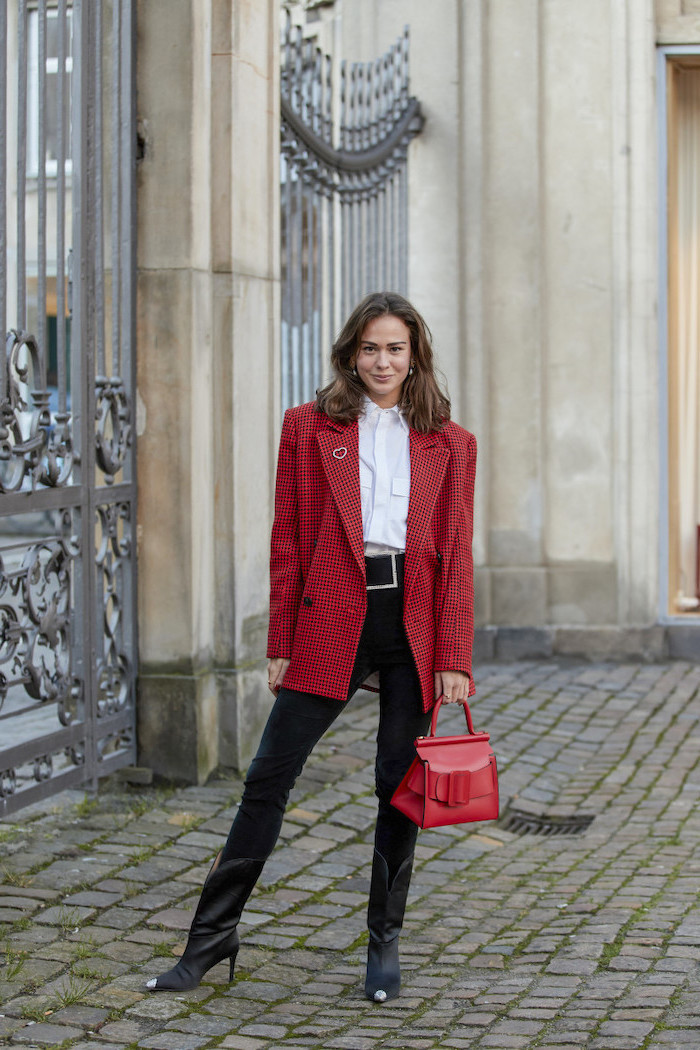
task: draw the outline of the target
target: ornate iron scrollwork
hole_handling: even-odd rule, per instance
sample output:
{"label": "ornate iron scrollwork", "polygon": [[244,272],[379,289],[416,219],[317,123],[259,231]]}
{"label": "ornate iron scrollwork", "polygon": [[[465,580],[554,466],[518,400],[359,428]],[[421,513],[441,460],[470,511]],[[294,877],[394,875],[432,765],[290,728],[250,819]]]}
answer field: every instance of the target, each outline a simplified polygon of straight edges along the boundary
{"label": "ornate iron scrollwork", "polygon": [[60,412],[53,416],[50,410],[50,392],[44,385],[45,367],[44,354],[33,335],[12,329],[6,337],[4,367],[6,375],[6,396],[0,407],[0,492],[17,492],[27,487],[27,479],[33,491],[40,484],[52,487],[61,487],[69,482],[75,460],[72,432],[72,421],[69,412]]}
{"label": "ornate iron scrollwork", "polygon": [[[136,0],[104,3],[19,4],[4,33],[12,60],[0,72],[8,104],[0,113],[0,140],[23,143],[29,121],[40,138],[50,132],[52,106],[63,118],[63,132],[52,140],[51,183],[41,156],[35,171],[21,148],[16,151],[11,195],[0,200],[0,226],[9,230],[8,251],[0,255],[3,286],[14,294],[0,297],[0,671],[0,816],[135,759],[134,688],[136,653],[131,509],[137,493],[133,465],[133,415],[135,274],[133,252],[135,126],[133,119],[133,49],[128,44],[135,31]],[[39,67],[39,89],[30,91],[32,48],[53,64],[50,87]]]}
{"label": "ornate iron scrollwork", "polygon": [[34,779],[38,782],[50,779],[53,772],[53,760],[51,755],[45,754],[36,757],[34,761],[33,772]]}
{"label": "ornate iron scrollwork", "polygon": [[55,416],[48,443],[45,453],[41,481],[45,484],[52,487],[61,487],[69,482],[74,463],[78,462],[79,457],[73,446],[72,418],[70,414],[58,412]]}
{"label": "ornate iron scrollwork", "polygon": [[64,727],[72,724],[78,715],[80,705],[83,699],[83,688],[84,684],[82,679],[74,678],[70,690],[59,700],[57,712],[59,721]]}
{"label": "ornate iron scrollwork", "polygon": [[17,786],[17,776],[15,768],[11,768],[0,771],[0,798],[8,798],[15,794]]}
{"label": "ornate iron scrollwork", "polygon": [[371,63],[341,63],[339,90],[333,84],[333,62],[299,24],[293,26],[288,5],[282,41],[281,94],[281,224],[282,314],[281,351],[283,408],[310,399],[324,380],[326,348],[341,322],[361,297],[377,288],[405,292],[408,284],[408,147],[425,123],[419,100],[409,94],[409,30],[383,55]]}
{"label": "ornate iron scrollwork", "polygon": [[9,675],[2,674],[0,684],[0,708],[10,685],[22,684],[29,697],[41,701],[63,701],[73,687],[70,673],[70,618],[71,562],[78,551],[70,535],[71,515],[67,511],[63,516],[64,536],[47,537],[27,548],[20,564],[11,570],[0,561],[0,665],[9,668]]}
{"label": "ornate iron scrollwork", "polygon": [[[0,605],[0,664],[10,662],[15,654],[21,637],[21,633],[17,613],[13,606],[9,603]],[[7,694],[9,686],[8,680],[5,674],[0,671],[0,710],[2,710]],[[0,558],[0,596],[7,588],[8,581],[4,571],[1,556]]]}
{"label": "ornate iron scrollwork", "polygon": [[129,730],[125,730],[120,732],[108,734],[98,740],[96,745],[99,759],[102,760],[118,752],[129,749],[133,746],[133,733]]}
{"label": "ornate iron scrollwork", "polygon": [[85,764],[85,749],[83,745],[78,747],[71,747],[66,750],[66,755],[74,766],[81,766]]}
{"label": "ornate iron scrollwork", "polygon": [[100,505],[97,509],[99,529],[99,543],[96,555],[96,564],[102,575],[103,587],[102,595],[103,609],[103,652],[97,663],[97,716],[102,717],[123,710],[129,701],[133,674],[131,665],[123,649],[123,608],[124,566],[130,559],[132,551],[130,528],[130,505],[126,503]]}
{"label": "ornate iron scrollwork", "polygon": [[95,438],[97,463],[104,473],[106,484],[112,484],[115,476],[123,467],[132,441],[131,410],[123,381],[119,378],[109,379],[98,376],[96,380],[96,402],[95,406],[96,432]]}

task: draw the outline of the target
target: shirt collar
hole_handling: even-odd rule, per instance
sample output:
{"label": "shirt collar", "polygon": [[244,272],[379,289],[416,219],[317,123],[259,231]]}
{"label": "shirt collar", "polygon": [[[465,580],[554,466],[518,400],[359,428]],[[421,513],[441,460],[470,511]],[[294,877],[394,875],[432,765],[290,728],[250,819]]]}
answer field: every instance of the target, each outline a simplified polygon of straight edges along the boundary
{"label": "shirt collar", "polygon": [[392,413],[396,416],[403,430],[407,433],[410,429],[403,413],[399,408],[398,404],[388,409],[383,409],[372,400],[366,393],[363,397],[362,413],[359,419],[359,426],[367,425],[371,419],[376,416],[375,425],[378,420],[379,416],[378,414],[383,412]]}

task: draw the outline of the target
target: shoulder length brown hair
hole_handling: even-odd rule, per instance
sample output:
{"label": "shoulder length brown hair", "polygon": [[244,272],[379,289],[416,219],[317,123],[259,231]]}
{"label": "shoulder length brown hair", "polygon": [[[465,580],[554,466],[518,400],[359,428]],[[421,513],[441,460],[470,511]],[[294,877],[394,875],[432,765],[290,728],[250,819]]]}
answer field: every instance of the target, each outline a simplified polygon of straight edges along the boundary
{"label": "shoulder length brown hair", "polygon": [[434,371],[431,337],[428,327],[419,313],[408,301],[397,293],[378,292],[369,294],[354,310],[346,322],[332,349],[331,360],[334,375],[328,385],[317,392],[316,404],[319,411],[323,412],[336,422],[349,423],[360,415],[366,390],[358,375],[353,374],[353,366],[365,328],[372,320],[385,315],[396,316],[406,325],[410,333],[412,373],[404,380],[399,407],[411,427],[422,433],[438,430],[450,419],[450,401],[440,389]]}

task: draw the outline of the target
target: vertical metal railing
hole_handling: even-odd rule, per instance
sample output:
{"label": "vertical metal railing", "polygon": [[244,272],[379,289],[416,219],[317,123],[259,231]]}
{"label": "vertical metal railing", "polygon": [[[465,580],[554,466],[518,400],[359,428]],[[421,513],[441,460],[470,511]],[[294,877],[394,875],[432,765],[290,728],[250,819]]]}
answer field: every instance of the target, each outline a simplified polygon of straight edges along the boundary
{"label": "vertical metal railing", "polygon": [[[111,339],[112,357],[112,373],[116,376],[120,375],[121,313],[121,283],[120,254],[122,230],[121,217],[121,172],[119,163],[113,163],[111,167],[111,214],[112,242],[112,335]],[[119,71],[121,50],[120,17],[120,0],[113,0],[112,43],[112,54],[113,70]],[[112,130],[118,143],[121,139],[121,91],[112,90]]]}
{"label": "vertical metal railing", "polygon": [[[65,280],[66,258],[66,103],[67,85],[66,81],[67,33],[67,9],[66,0],[58,0],[57,14],[58,18],[57,35],[58,51],[56,157],[57,161],[56,256],[56,273],[57,317],[56,330],[58,409],[61,414],[65,414],[67,410],[66,329],[66,284]],[[40,156],[39,167],[45,166]]]}
{"label": "vertical metal railing", "polygon": [[[135,495],[132,432],[134,333],[134,0],[12,0],[12,8],[0,3],[0,317],[6,350],[0,369],[0,811],[6,813],[66,787],[89,782],[134,759],[135,614]],[[7,288],[17,291],[9,306]]]}
{"label": "vertical metal railing", "polygon": [[[47,54],[47,0],[39,0],[37,12],[38,20],[37,62],[38,96],[36,103],[38,131],[37,142],[37,152],[39,159],[46,156]],[[39,162],[38,169],[37,192],[37,304],[46,303],[47,289],[47,196],[46,165]],[[47,344],[47,324],[46,311],[38,308],[36,329],[38,345],[44,348]],[[47,388],[47,366],[46,355],[42,353],[41,387]]]}
{"label": "vertical metal railing", "polygon": [[[7,111],[8,47],[8,16],[6,3],[0,3],[0,338],[4,344],[5,339],[7,312],[7,209],[7,123],[5,115]],[[6,370],[0,361],[0,406],[6,402],[7,382]]]}
{"label": "vertical metal railing", "polygon": [[[95,77],[95,137],[97,142],[102,142],[104,137],[103,120],[104,92],[104,82],[101,53],[103,34],[103,25],[102,4],[97,4],[95,11],[95,53],[94,57]],[[105,275],[103,266],[97,266],[95,272],[95,305],[96,349],[97,353],[96,370],[98,376],[106,376],[105,334],[106,315],[105,306]],[[104,171],[103,150],[97,150],[95,157],[95,195],[100,211],[100,218],[95,225],[95,248],[98,259],[103,260],[105,251],[104,236],[104,224],[101,220],[101,210],[104,197]]]}
{"label": "vertical metal railing", "polygon": [[27,116],[28,16],[26,0],[19,0],[17,18],[17,127],[18,131],[17,144],[16,191],[16,251],[17,259],[16,282],[17,295],[16,308],[16,320],[19,328],[24,328],[26,319],[26,170]]}
{"label": "vertical metal railing", "polygon": [[330,343],[347,314],[362,296],[373,290],[407,291],[408,222],[407,161],[409,143],[423,125],[419,102],[409,92],[409,29],[384,56],[371,63],[341,63],[337,106],[333,87],[331,59],[287,17],[282,46],[281,100],[282,106],[281,175],[282,205],[282,399],[284,407],[311,399],[323,380]]}

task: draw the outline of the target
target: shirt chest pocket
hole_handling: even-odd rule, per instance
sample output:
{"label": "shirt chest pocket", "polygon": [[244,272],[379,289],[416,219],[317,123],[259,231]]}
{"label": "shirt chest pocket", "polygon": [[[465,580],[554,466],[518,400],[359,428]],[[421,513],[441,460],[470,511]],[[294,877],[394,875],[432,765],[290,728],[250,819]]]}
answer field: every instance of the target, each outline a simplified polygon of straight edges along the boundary
{"label": "shirt chest pocket", "polygon": [[391,512],[394,519],[400,519],[405,521],[407,517],[410,492],[410,478],[406,477],[394,477],[392,482],[391,495]]}
{"label": "shirt chest pocket", "polygon": [[361,509],[363,524],[366,529],[371,518],[373,506],[373,477],[371,472],[361,461],[360,466],[360,481],[361,503]]}

